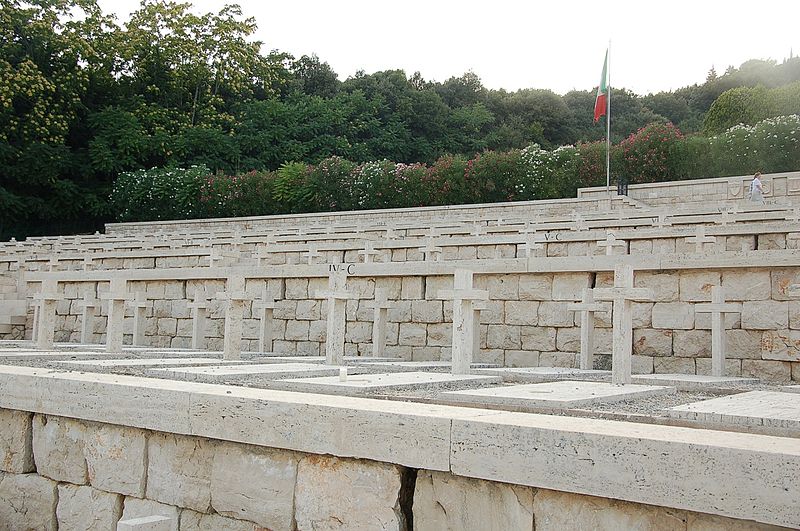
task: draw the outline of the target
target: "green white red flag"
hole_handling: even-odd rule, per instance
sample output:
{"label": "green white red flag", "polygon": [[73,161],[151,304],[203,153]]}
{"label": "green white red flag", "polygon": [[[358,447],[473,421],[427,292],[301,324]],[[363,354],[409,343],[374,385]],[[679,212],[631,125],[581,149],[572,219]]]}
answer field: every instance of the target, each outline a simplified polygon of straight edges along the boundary
{"label": "green white red flag", "polygon": [[608,94],[608,89],[607,82],[608,78],[607,73],[608,49],[606,52],[602,74],[601,80],[598,88],[594,110],[594,122],[597,122],[601,116],[605,115],[607,110]]}

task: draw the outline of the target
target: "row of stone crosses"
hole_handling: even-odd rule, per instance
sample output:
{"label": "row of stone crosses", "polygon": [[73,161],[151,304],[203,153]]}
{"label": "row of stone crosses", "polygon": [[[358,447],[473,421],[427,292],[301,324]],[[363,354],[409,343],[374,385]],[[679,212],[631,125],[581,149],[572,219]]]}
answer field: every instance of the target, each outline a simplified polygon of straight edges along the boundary
{"label": "row of stone crosses", "polygon": [[[653,300],[651,289],[634,286],[634,271],[631,265],[625,264],[614,269],[614,287],[586,289],[580,302],[569,306],[570,310],[581,313],[581,340],[579,366],[582,370],[593,370],[594,313],[608,311],[610,301],[612,313],[612,383],[627,384],[631,382],[632,336],[632,302]],[[473,272],[457,268],[454,273],[454,289],[439,291],[438,299],[453,300],[452,373],[469,374],[474,355],[479,351],[479,332],[480,312],[485,309],[490,293],[473,287]],[[256,299],[245,291],[245,276],[232,276],[227,279],[225,292],[216,293],[215,298],[225,304],[223,348],[223,360],[241,360],[241,345],[245,306],[252,301],[253,314],[260,320],[259,351],[266,354],[272,350],[274,299],[265,288],[261,298]],[[113,278],[108,291],[100,293],[100,299],[107,302],[106,352],[121,353],[123,348],[125,303],[133,310],[133,346],[144,346],[145,313],[148,303],[143,295],[129,293],[124,278]],[[347,270],[330,272],[328,289],[315,292],[314,298],[327,300],[327,332],[325,352],[326,364],[344,365],[345,306],[347,299],[358,299],[357,295],[347,290]],[[42,281],[42,289],[34,297],[34,321],[33,338],[39,350],[52,350],[54,343],[56,305],[63,297],[57,290],[57,279]],[[740,305],[725,303],[722,288],[716,285],[712,291],[712,302],[695,305],[695,311],[711,313],[712,349],[712,375],[723,376],[725,357],[724,313],[740,313]],[[388,309],[392,306],[384,289],[376,288],[372,305],[374,309],[372,357],[384,356]],[[205,341],[205,325],[210,301],[205,293],[198,291],[190,305],[193,320],[192,349],[202,349]],[[81,343],[89,343],[95,315],[100,303],[87,295],[82,302]],[[800,295],[800,286],[791,286],[792,295]]]}

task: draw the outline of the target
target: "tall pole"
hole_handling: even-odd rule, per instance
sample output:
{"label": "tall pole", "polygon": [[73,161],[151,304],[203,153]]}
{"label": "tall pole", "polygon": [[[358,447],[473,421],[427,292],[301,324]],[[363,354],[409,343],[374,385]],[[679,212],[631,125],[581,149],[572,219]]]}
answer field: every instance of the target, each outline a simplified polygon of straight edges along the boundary
{"label": "tall pole", "polygon": [[608,93],[606,98],[607,106],[606,115],[607,121],[606,148],[606,172],[607,194],[609,201],[609,209],[611,209],[610,171],[610,151],[611,147],[610,136],[611,106],[611,95],[610,72],[610,38],[607,53],[607,78],[606,80]]}

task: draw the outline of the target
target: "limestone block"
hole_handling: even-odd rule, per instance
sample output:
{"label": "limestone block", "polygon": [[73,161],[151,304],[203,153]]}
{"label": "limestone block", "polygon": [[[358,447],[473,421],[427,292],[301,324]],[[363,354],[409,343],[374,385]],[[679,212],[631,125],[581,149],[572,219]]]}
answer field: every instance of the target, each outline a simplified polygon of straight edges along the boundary
{"label": "limestone block", "polygon": [[786,249],[786,239],[785,234],[759,234],[756,235],[758,247],[759,250],[773,250]]}
{"label": "limestone block", "polygon": [[411,305],[412,321],[416,323],[439,323],[443,322],[443,312],[442,301],[436,300],[414,300]]}
{"label": "limestone block", "polygon": [[789,329],[800,329],[800,301],[790,301],[788,306],[789,320]]}
{"label": "limestone block", "polygon": [[423,299],[425,294],[425,277],[413,276],[415,277],[402,277],[401,286],[401,299]]}
{"label": "limestone block", "polygon": [[653,254],[673,254],[677,252],[677,243],[676,239],[672,238],[660,238],[653,241]]}
{"label": "limestone block", "polygon": [[767,360],[773,360],[797,362],[800,361],[800,330],[772,330],[763,332],[761,344],[761,358]]}
{"label": "limestone block", "polygon": [[682,357],[711,357],[711,332],[704,330],[675,330],[673,338],[673,352],[675,356]]}
{"label": "limestone block", "polygon": [[556,350],[564,352],[580,352],[580,328],[559,328],[557,329],[556,346],[557,346]]}
{"label": "limestone block", "polygon": [[725,237],[725,249],[728,251],[750,251],[755,249],[755,243],[756,237],[753,235],[733,235]]}
{"label": "limestone block", "polygon": [[157,334],[167,336],[175,336],[177,332],[177,320],[173,318],[167,318],[163,319],[157,319]]}
{"label": "limestone block", "polygon": [[650,288],[653,292],[655,302],[668,302],[677,301],[679,297],[679,276],[676,272],[670,271],[640,271],[635,273],[635,287]]}
{"label": "limestone block", "polygon": [[560,531],[565,529],[634,530],[672,531],[685,528],[685,512],[676,510],[609,499],[549,490],[539,489],[534,495],[533,506],[537,531]]}
{"label": "limestone block", "polygon": [[450,346],[452,342],[452,323],[440,323],[438,324],[431,324],[427,325],[427,345],[432,346]]}
{"label": "limestone block", "polygon": [[388,309],[387,314],[387,320],[391,322],[396,322],[400,323],[405,322],[411,322],[412,318],[412,301],[408,300],[400,300],[394,302],[393,307]]}
{"label": "limestone block", "polygon": [[602,354],[606,353],[611,354],[612,350],[613,332],[611,328],[606,328],[604,329],[596,329],[595,331],[594,346],[595,354]]}
{"label": "limestone block", "polygon": [[101,491],[88,486],[80,486],[61,484],[58,488],[58,503],[56,511],[59,531],[105,531],[115,529],[116,525],[122,514],[122,496]]}
{"label": "limestone block", "polygon": [[726,302],[729,301],[756,301],[769,299],[771,294],[771,277],[769,269],[742,269],[740,270],[725,270],[722,274],[722,285]]}
{"label": "limestone block", "polygon": [[57,483],[36,474],[8,474],[0,473],[0,526],[5,530],[14,531],[18,530],[33,531],[55,531],[59,528],[56,516],[56,509],[58,502],[58,494]]}
{"label": "limestone block", "polygon": [[473,246],[462,246],[457,248],[456,259],[459,260],[472,260],[477,259],[477,247]]}
{"label": "limestone block", "polygon": [[[485,289],[489,291],[489,298],[495,300],[519,300],[519,283],[520,276],[517,274],[504,275],[476,276],[475,284],[481,289]],[[481,282],[485,279],[485,287]]]}
{"label": "limestone block", "polygon": [[761,344],[763,332],[755,330],[745,330],[736,329],[725,331],[726,341],[726,357],[740,359],[761,359]]}
{"label": "limestone block", "polygon": [[[725,362],[724,373],[727,376],[737,377],[741,376],[742,370],[742,361],[739,359],[730,359],[726,358]],[[711,375],[712,369],[712,362],[711,358],[695,358],[696,374],[701,375]]]}
{"label": "limestone block", "polygon": [[567,243],[563,242],[554,242],[548,242],[546,246],[547,254],[548,257],[563,257],[568,256],[568,248]]}
{"label": "limestone block", "polygon": [[788,302],[782,301],[744,301],[742,309],[741,324],[743,329],[760,330],[776,330],[788,328]]}
{"label": "limestone block", "polygon": [[147,281],[145,291],[148,299],[165,299],[165,281]]}
{"label": "limestone block", "polygon": [[211,479],[211,503],[214,510],[221,515],[254,522],[273,531],[285,530],[291,531],[294,499],[294,489],[297,476],[298,455],[290,452],[237,444],[221,443],[214,454]]}
{"label": "limestone block", "polygon": [[590,287],[590,275],[587,273],[557,273],[553,275],[552,290],[552,301],[576,301],[582,298],[584,290]]}
{"label": "limestone block", "polygon": [[[724,326],[726,330],[741,328],[741,312],[737,313],[724,313]],[[699,313],[695,313],[695,329],[710,330],[711,328],[711,314],[706,312]],[[741,311],[741,303],[729,303],[732,304],[736,304]]]}
{"label": "limestone block", "polygon": [[511,325],[536,325],[538,321],[538,314],[539,302],[533,301],[505,301],[505,323]]}
{"label": "limestone block", "polygon": [[[324,350],[321,354],[321,347],[319,342],[311,341],[307,342],[303,341],[296,342],[296,354],[300,356],[313,356],[324,355]],[[253,350],[257,348],[257,345],[254,345]]]}
{"label": "limestone block", "polygon": [[589,242],[567,242],[567,256],[588,256],[594,254],[601,254],[602,252],[597,248],[593,246],[590,247]]}
{"label": "limestone block", "polygon": [[295,518],[298,529],[312,529],[316,531],[339,529],[402,530],[406,527],[400,507],[401,472],[399,467],[379,462],[311,455],[301,459],[298,467],[295,491]]}
{"label": "limestone block", "polygon": [[524,350],[506,350],[504,354],[503,366],[510,367],[534,367],[539,365],[539,352]]}
{"label": "limestone block", "polygon": [[655,303],[652,310],[652,324],[653,328],[662,329],[692,329],[694,326],[694,305],[683,302],[671,302],[667,303]]}
{"label": "limestone block", "polygon": [[309,339],[309,332],[310,326],[309,321],[287,320],[286,322],[285,339],[296,341]]}
{"label": "limestone block", "polygon": [[631,240],[629,243],[629,254],[634,255],[649,255],[653,253],[653,244],[652,240]]}
{"label": "limestone block", "polygon": [[0,409],[0,472],[19,474],[35,471],[32,443],[32,414],[16,410]]}
{"label": "limestone block", "polygon": [[633,354],[643,356],[652,356],[659,357],[672,356],[673,350],[673,331],[671,330],[644,328],[646,329],[635,329],[633,332]]}
{"label": "limestone block", "polygon": [[[328,277],[317,277],[308,279],[308,289],[309,297],[313,296],[319,291],[328,290]],[[282,290],[274,291],[279,294],[283,291],[285,294],[285,285]],[[274,289],[272,285],[270,285],[270,289]]]}
{"label": "limestone block", "polygon": [[[633,328],[648,328],[652,327],[652,312],[654,303],[648,302],[632,302],[632,324]],[[611,312],[605,312],[603,313],[595,313],[595,326],[611,327]]]}
{"label": "limestone block", "polygon": [[679,288],[681,301],[689,301],[694,302],[711,300],[711,291],[713,287],[721,285],[721,277],[720,272],[700,270],[685,270],[680,272],[680,283]]}
{"label": "limestone block", "polygon": [[371,322],[359,322],[347,321],[346,326],[345,341],[353,343],[360,343],[371,342],[373,323]]}
{"label": "limestone block", "polygon": [[180,531],[262,531],[257,527],[255,527],[253,523],[241,520],[226,517],[214,514],[204,514],[192,510],[184,509],[180,515]]}
{"label": "limestone block", "polygon": [[556,350],[556,328],[536,326],[520,326],[520,332],[522,349],[536,351],[552,351]]}
{"label": "limestone block", "polygon": [[[498,300],[485,301],[486,308],[480,312],[480,320],[481,324],[505,324],[505,305],[504,301]],[[444,322],[452,322],[452,301],[444,301],[443,310]]]}
{"label": "limestone block", "polygon": [[539,326],[546,326],[569,327],[574,326],[574,316],[572,311],[567,310],[568,303],[564,302],[549,302],[545,301],[540,303],[538,313],[538,322]]}
{"label": "limestone block", "polygon": [[151,516],[161,516],[170,518],[170,531],[178,531],[180,509],[179,508],[150,500],[131,497],[125,497],[123,504],[123,511],[120,520],[126,520]]}
{"label": "limestone block", "polygon": [[742,377],[753,377],[772,382],[786,382],[791,380],[791,363],[784,361],[743,359],[742,362]]}
{"label": "limestone block", "polygon": [[321,304],[320,301],[314,300],[302,300],[297,302],[295,315],[297,320],[307,320],[311,321],[320,319],[320,308]]}
{"label": "limestone block", "polygon": [[654,372],[654,358],[650,356],[633,355],[631,359],[632,363],[631,364],[633,374],[650,374]]}
{"label": "limestone block", "polygon": [[[295,341],[277,340],[273,340],[273,352],[277,354],[288,355],[292,355],[296,354],[296,347],[297,343]],[[218,347],[217,350],[221,350]]]}
{"label": "limestone block", "polygon": [[310,321],[309,326],[308,339],[311,341],[323,342],[325,340],[327,332],[327,323],[323,320],[318,321]]}
{"label": "limestone block", "polygon": [[422,346],[426,345],[426,324],[410,323],[400,323],[399,330],[398,344],[406,346]]}
{"label": "limestone block", "polygon": [[85,439],[85,453],[89,482],[93,487],[105,491],[140,497],[144,495],[146,463],[146,439],[145,432],[138,429],[106,424],[93,424],[88,426],[87,435]]}
{"label": "limestone block", "polygon": [[544,367],[576,367],[576,354],[571,352],[541,352],[539,355],[539,366]]}
{"label": "limestone block", "polygon": [[500,349],[521,349],[520,328],[515,326],[499,325],[489,325],[487,335],[487,347],[491,349],[497,348]]}
{"label": "limestone block", "polygon": [[758,523],[747,520],[740,520],[714,515],[689,512],[687,516],[687,531],[779,531],[784,530],[787,528]]}
{"label": "limestone block", "polygon": [[84,443],[88,427],[82,422],[62,417],[38,415],[33,416],[32,424],[33,432],[32,444],[37,473],[57,481],[64,481],[78,485],[86,484],[88,480],[88,470],[84,452]]}
{"label": "limestone block", "polygon": [[151,312],[152,317],[159,318],[166,318],[172,316],[172,300],[160,299],[152,301],[152,307],[144,310],[146,314]]}
{"label": "limestone block", "polygon": [[479,529],[487,531],[527,530],[534,531],[533,506],[534,492],[532,488],[494,482],[464,478],[447,473],[423,471],[418,472],[414,494],[413,512],[414,516],[414,529],[421,531],[436,531],[448,529]]}
{"label": "limestone block", "polygon": [[412,347],[408,346],[392,345],[387,345],[385,352],[387,357],[393,357],[408,361],[412,360]]}
{"label": "limestone block", "polygon": [[695,358],[657,357],[654,360],[654,372],[658,374],[670,374],[674,373],[683,374],[696,374]]}
{"label": "limestone block", "polygon": [[771,270],[771,298],[776,301],[782,301],[789,300],[788,290],[791,285],[800,284],[800,268],[781,268]]}
{"label": "limestone block", "polygon": [[146,498],[172,505],[194,509],[204,513],[209,511],[211,500],[211,471],[213,456],[217,445],[209,440],[201,438],[161,433],[153,433],[148,439],[148,462]]}
{"label": "limestone block", "polygon": [[443,351],[442,347],[413,346],[412,349],[411,361],[443,361],[442,353]]}
{"label": "limestone block", "polygon": [[[505,351],[501,349],[482,349],[474,355],[474,361],[482,363],[489,363],[504,366],[505,355]],[[449,359],[452,359],[452,352],[450,352]]]}
{"label": "limestone block", "polygon": [[285,299],[309,299],[308,286],[308,279],[296,278],[287,278],[285,281]]}
{"label": "limestone block", "polygon": [[521,301],[536,300],[550,300],[552,292],[553,274],[522,274],[519,279],[519,298]]}
{"label": "limestone block", "polygon": [[446,276],[431,276],[425,277],[425,289],[424,298],[430,300],[434,300],[439,298],[439,292],[443,290],[453,290],[453,277],[451,274]]}

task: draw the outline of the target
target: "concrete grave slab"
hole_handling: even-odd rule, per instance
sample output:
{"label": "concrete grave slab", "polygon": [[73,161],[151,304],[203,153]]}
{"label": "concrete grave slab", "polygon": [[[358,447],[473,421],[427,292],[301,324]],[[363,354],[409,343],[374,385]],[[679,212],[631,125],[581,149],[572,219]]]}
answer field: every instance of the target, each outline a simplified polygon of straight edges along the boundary
{"label": "concrete grave slab", "polygon": [[266,380],[306,376],[311,377],[331,376],[339,373],[340,368],[310,363],[270,363],[266,364],[249,364],[196,367],[151,369],[147,371],[148,375],[164,378],[210,383],[225,381],[250,382],[262,382]]}
{"label": "concrete grave slab", "polygon": [[668,411],[670,417],[704,422],[715,424],[777,428],[789,429],[795,432],[800,432],[800,395],[793,393],[766,391],[753,391],[672,407]]}
{"label": "concrete grave slab", "polygon": [[790,386],[783,386],[781,390],[785,392],[796,393],[800,393],[800,385],[792,385]]}
{"label": "concrete grave slab", "polygon": [[[450,372],[452,365],[449,361],[392,361],[390,362],[371,362],[365,367],[369,369],[384,372],[413,372],[417,371],[430,372]],[[483,363],[477,363],[473,362],[470,368],[475,369],[497,368],[497,364]]]}
{"label": "concrete grave slab", "polygon": [[129,367],[184,366],[197,366],[216,365],[238,363],[249,363],[246,361],[225,361],[220,358],[164,358],[142,359],[117,359],[95,360],[72,360],[55,362],[59,365],[77,370],[98,370]]}
{"label": "concrete grave slab", "polygon": [[601,382],[571,381],[559,381],[555,382],[498,387],[487,389],[458,391],[443,393],[442,398],[455,402],[481,406],[491,405],[496,406],[513,407],[521,410],[537,408],[558,408],[563,409],[585,407],[595,404],[606,403],[663,395],[674,394],[676,390],[670,387],[639,385],[617,385]]}
{"label": "concrete grave slab", "polygon": [[482,374],[500,376],[504,381],[511,382],[543,382],[555,380],[568,379],[572,380],[587,379],[593,380],[610,378],[611,372],[602,370],[585,370],[576,368],[556,367],[526,367],[512,368],[503,367],[499,368],[479,369],[473,370],[477,374]]}
{"label": "concrete grave slab", "polygon": [[276,383],[272,386],[277,389],[302,392],[339,394],[352,396],[369,394],[382,391],[417,390],[425,389],[460,388],[500,383],[500,378],[490,376],[468,375],[455,375],[443,373],[413,372],[398,372],[391,373],[348,375],[345,381],[340,376],[330,377],[286,379]]}
{"label": "concrete grave slab", "polygon": [[687,374],[649,374],[645,375],[633,375],[633,382],[637,384],[650,385],[660,385],[673,386],[681,388],[701,389],[717,387],[735,384],[746,384],[758,382],[758,379],[752,378],[730,377],[705,375]]}

